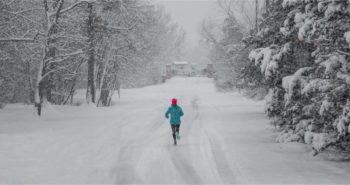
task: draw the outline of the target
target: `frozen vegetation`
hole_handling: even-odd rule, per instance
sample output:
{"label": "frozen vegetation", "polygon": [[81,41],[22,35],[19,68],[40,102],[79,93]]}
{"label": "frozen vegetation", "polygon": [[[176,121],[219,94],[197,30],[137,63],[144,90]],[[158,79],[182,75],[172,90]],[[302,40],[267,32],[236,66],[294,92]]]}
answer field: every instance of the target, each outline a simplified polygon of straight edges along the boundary
{"label": "frozen vegetation", "polygon": [[33,104],[37,109],[37,114],[41,116],[41,110],[45,108],[48,103],[59,105],[73,104],[75,91],[82,88],[86,89],[85,103],[100,106],[110,106],[111,98],[123,87],[138,87],[160,83],[164,65],[169,61],[174,60],[181,53],[185,33],[176,23],[172,22],[170,17],[164,10],[153,2],[147,1],[88,0],[33,0],[29,1],[23,0],[0,0],[0,103],[3,107],[7,103],[26,103]]}
{"label": "frozen vegetation", "polygon": [[[254,3],[256,10],[260,10],[260,14],[256,13],[256,23],[245,29],[236,25],[252,22],[252,17],[247,13],[241,12],[245,17],[244,21],[238,21],[233,13],[238,11],[233,1],[221,1],[220,7],[226,14],[220,37],[212,31],[208,25],[203,25],[204,35],[212,46],[212,61],[220,61],[215,65],[220,66],[221,61],[232,70],[229,74],[224,76],[218,71],[216,84],[223,80],[249,97],[261,99],[266,95],[266,112],[272,123],[281,133],[276,140],[280,142],[301,142],[312,146],[314,156],[326,150],[333,150],[350,154],[350,139],[349,135],[350,126],[348,110],[349,110],[350,68],[349,64],[350,58],[350,2],[346,0],[264,0],[260,4]],[[254,8],[249,2],[235,1],[243,7]],[[234,43],[237,47],[233,53],[224,50]],[[240,35],[244,35],[244,40],[233,40]]]}

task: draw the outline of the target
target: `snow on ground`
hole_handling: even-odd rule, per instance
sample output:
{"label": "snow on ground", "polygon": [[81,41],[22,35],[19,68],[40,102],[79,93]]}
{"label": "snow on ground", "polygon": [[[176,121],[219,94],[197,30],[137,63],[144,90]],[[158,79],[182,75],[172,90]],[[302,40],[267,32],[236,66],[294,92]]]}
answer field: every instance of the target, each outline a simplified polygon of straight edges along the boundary
{"label": "snow on ground", "polygon": [[[107,108],[60,106],[53,106],[41,119],[36,116],[31,106],[11,105],[0,111],[0,184],[46,184],[50,183],[67,184],[180,184],[219,184],[223,183],[240,184],[321,184],[350,183],[349,162],[333,161],[321,156],[312,157],[304,145],[295,143],[283,144],[274,142],[274,132],[263,112],[263,102],[256,102],[246,99],[235,93],[219,93],[215,89],[211,79],[203,78],[174,78],[165,84],[136,89],[123,90],[121,99],[115,98],[115,106]],[[172,97],[177,97],[185,113],[180,132],[182,136],[178,146],[173,146],[170,128],[164,114]]]}

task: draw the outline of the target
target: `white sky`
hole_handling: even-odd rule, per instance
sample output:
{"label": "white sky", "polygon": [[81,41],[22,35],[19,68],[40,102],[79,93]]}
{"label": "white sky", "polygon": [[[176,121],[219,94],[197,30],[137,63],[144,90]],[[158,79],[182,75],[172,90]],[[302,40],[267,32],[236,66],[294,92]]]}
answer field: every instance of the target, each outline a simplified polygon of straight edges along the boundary
{"label": "white sky", "polygon": [[199,31],[200,25],[202,21],[207,18],[212,18],[220,16],[218,7],[216,4],[216,0],[155,0],[155,2],[164,6],[167,12],[171,14],[173,21],[178,22],[179,25],[183,27],[186,32],[187,41],[190,47],[194,47],[201,38]]}

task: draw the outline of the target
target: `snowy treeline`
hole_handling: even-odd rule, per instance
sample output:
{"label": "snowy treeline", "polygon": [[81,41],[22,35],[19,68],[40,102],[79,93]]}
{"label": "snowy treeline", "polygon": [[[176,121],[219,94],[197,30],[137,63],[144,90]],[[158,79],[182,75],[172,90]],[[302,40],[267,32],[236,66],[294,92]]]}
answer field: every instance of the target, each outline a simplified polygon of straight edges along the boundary
{"label": "snowy treeline", "polygon": [[233,88],[244,89],[244,93],[249,97],[261,99],[267,91],[264,85],[263,75],[259,73],[259,70],[255,67],[253,63],[248,62],[248,57],[249,53],[255,46],[246,44],[243,38],[248,35],[249,31],[254,32],[255,30],[255,15],[250,13],[254,8],[254,1],[250,0],[249,1],[239,0],[219,0],[218,5],[220,9],[226,16],[221,24],[210,20],[203,21],[201,31],[203,37],[206,42],[210,44],[211,48],[209,56],[214,65],[215,72],[215,83],[219,89],[229,90]]}
{"label": "snowy treeline", "polygon": [[55,104],[72,104],[75,91],[79,88],[86,88],[86,103],[94,103],[98,106],[110,106],[112,96],[115,91],[119,91],[121,85],[132,87],[158,83],[160,76],[162,63],[173,59],[180,55],[185,33],[175,24],[170,21],[170,16],[166,14],[162,8],[154,5],[147,1],[130,0],[0,0],[0,104],[20,102],[35,103],[39,114],[42,106],[49,102]]}
{"label": "snowy treeline", "polygon": [[[350,125],[350,72],[350,0],[265,0],[262,7],[258,6],[260,11],[257,28],[250,30],[249,34],[245,34],[243,49],[239,50],[233,55],[229,55],[227,48],[223,56],[235,56],[227,60],[234,65],[234,70],[231,74],[231,80],[236,82],[234,87],[249,90],[262,88],[268,90],[266,112],[276,127],[280,129],[281,133],[277,139],[280,142],[298,141],[311,145],[315,155],[320,152],[330,147],[345,150],[350,149],[349,141]],[[227,38],[223,37],[223,42],[227,41],[232,44],[236,43]],[[227,20],[235,16],[228,16]],[[243,63],[240,56],[244,56]],[[231,25],[230,30],[235,30]],[[245,49],[249,49],[248,55]]]}

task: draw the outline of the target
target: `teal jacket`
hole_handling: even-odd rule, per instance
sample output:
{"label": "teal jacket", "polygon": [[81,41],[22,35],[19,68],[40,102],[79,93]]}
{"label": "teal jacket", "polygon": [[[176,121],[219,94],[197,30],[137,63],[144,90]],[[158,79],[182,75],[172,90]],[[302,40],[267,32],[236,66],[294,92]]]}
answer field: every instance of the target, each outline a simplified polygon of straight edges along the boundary
{"label": "teal jacket", "polygon": [[165,114],[165,117],[168,118],[169,118],[169,113],[171,117],[170,118],[170,124],[172,124],[176,125],[181,124],[180,116],[181,118],[184,114],[181,107],[180,107],[176,105],[177,106],[170,106]]}

